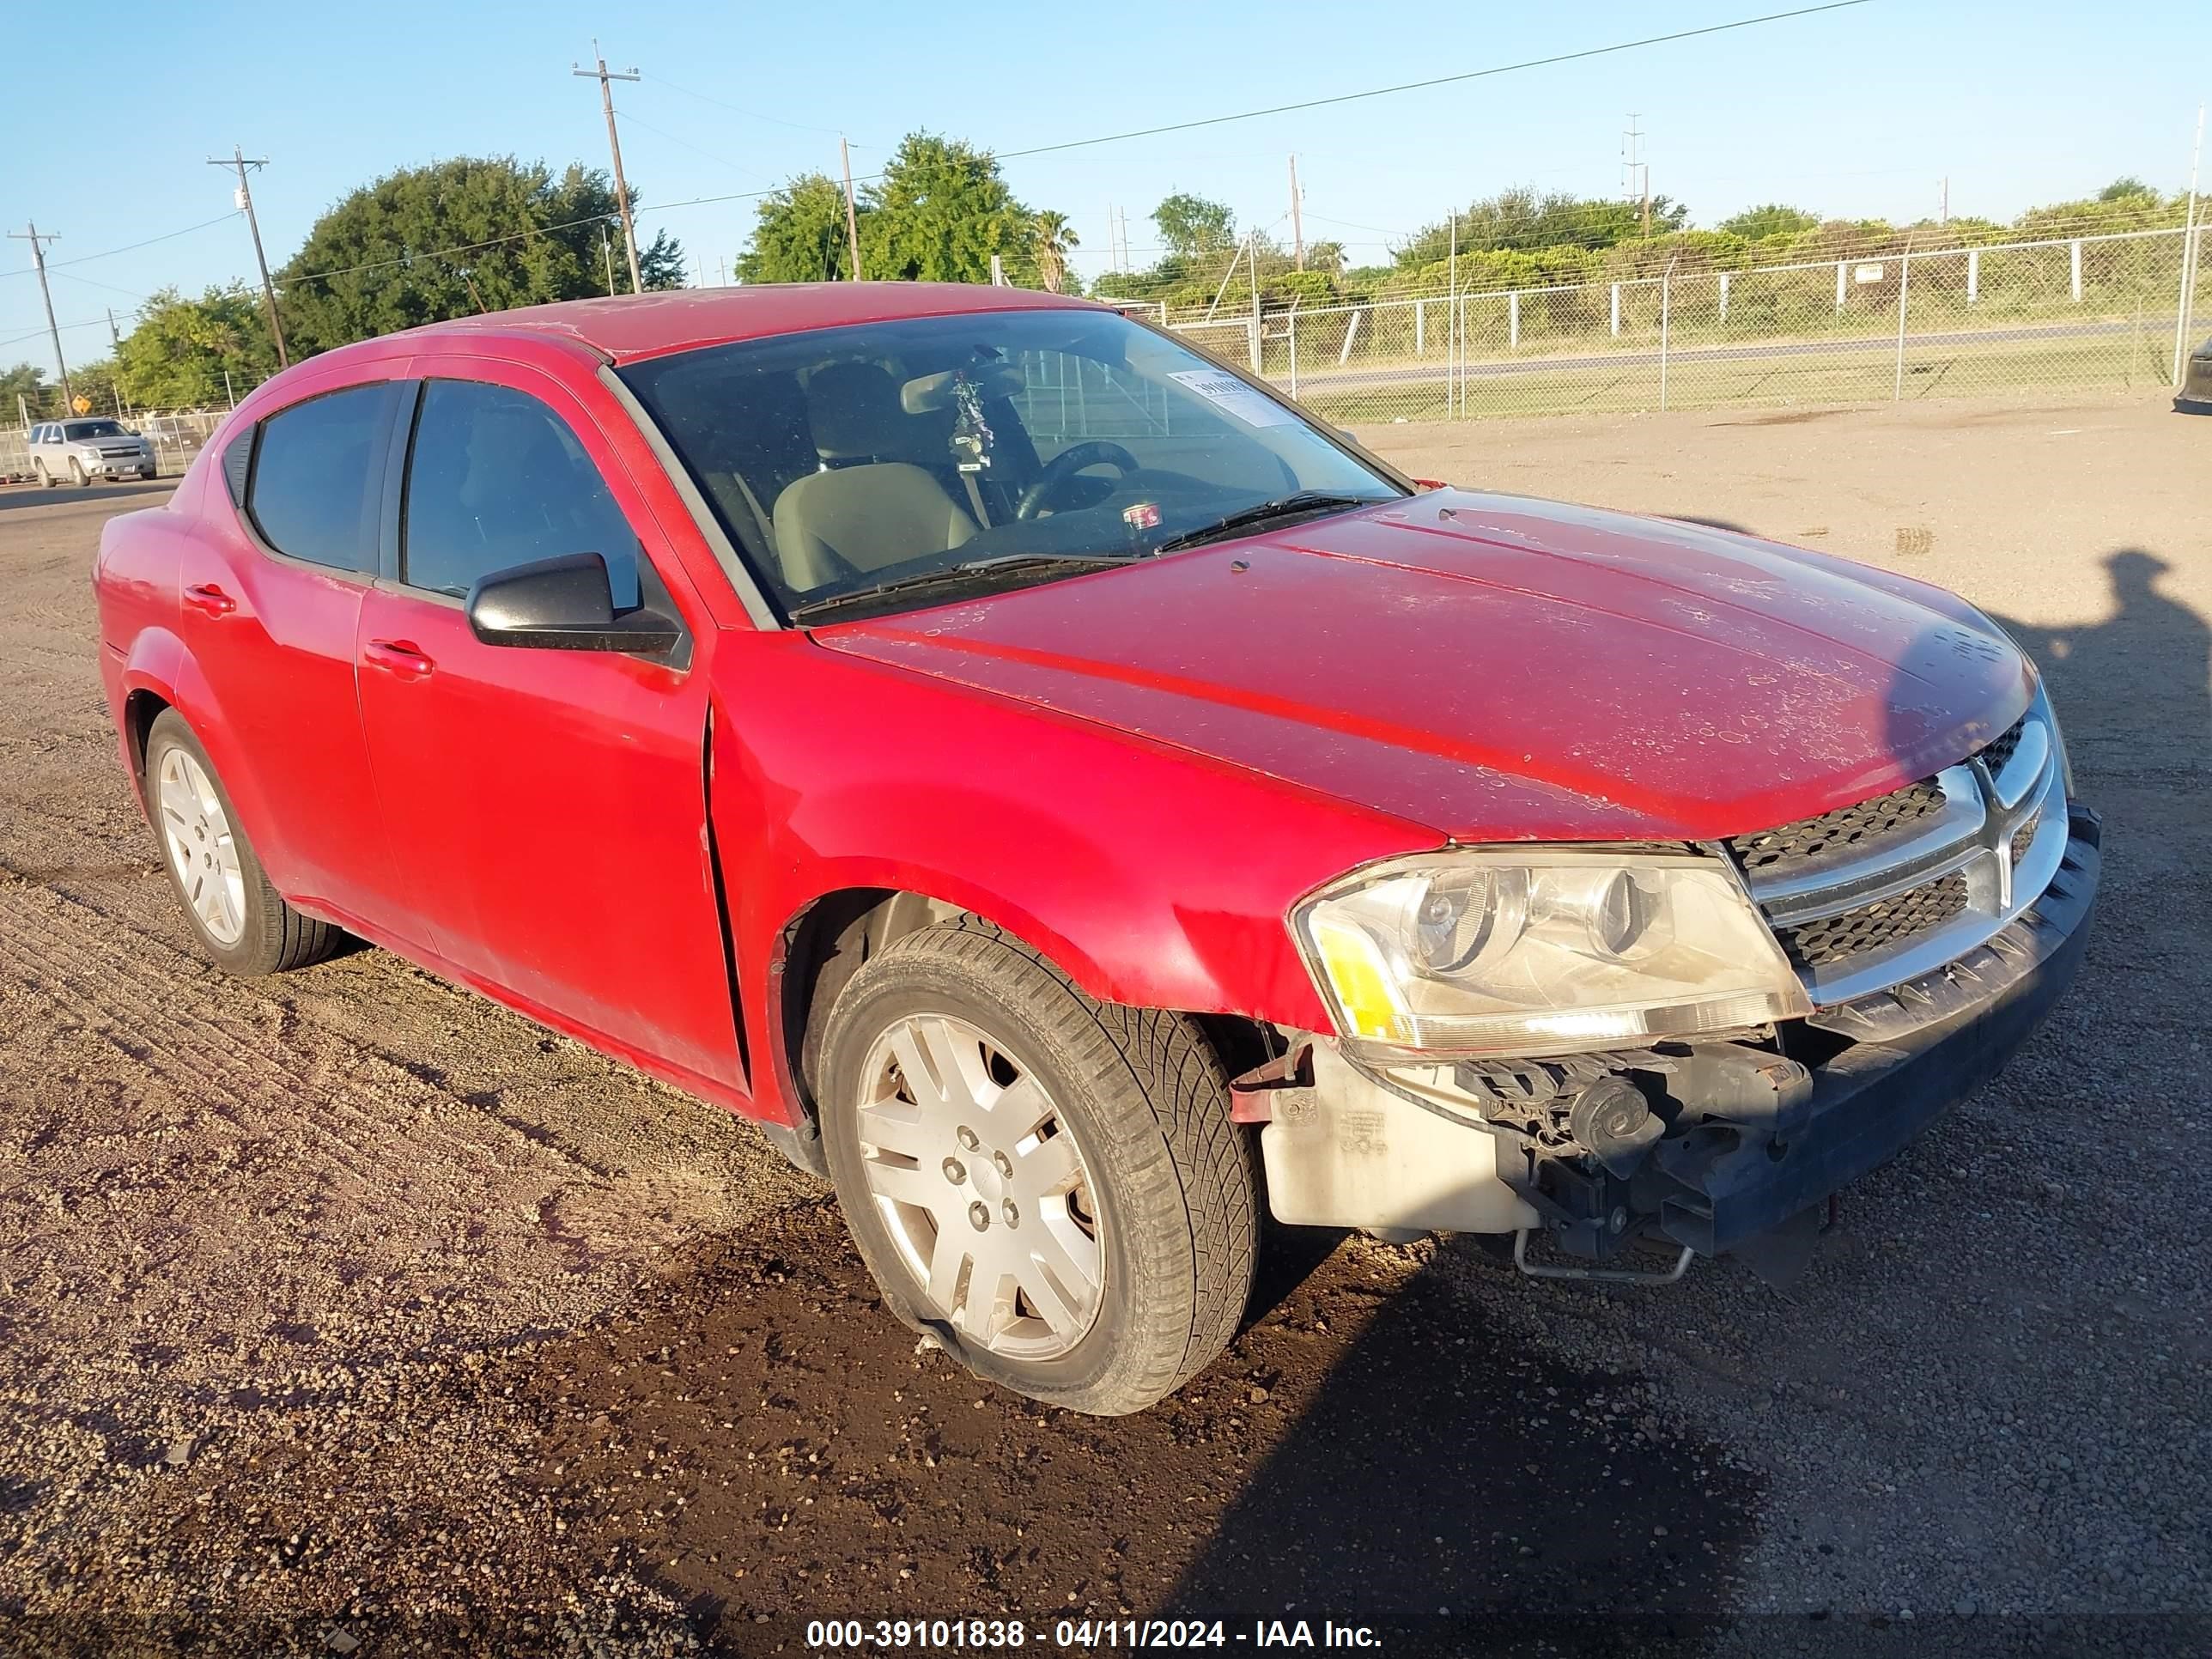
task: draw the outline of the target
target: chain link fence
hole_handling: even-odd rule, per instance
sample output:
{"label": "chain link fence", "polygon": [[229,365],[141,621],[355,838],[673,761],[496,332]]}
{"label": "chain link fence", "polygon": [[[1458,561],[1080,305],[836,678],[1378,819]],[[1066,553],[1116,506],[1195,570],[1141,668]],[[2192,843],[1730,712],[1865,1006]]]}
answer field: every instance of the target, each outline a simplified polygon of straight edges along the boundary
{"label": "chain link fence", "polygon": [[1411,293],[1352,304],[1227,313],[1205,308],[1164,316],[1166,325],[1207,350],[1253,368],[1328,420],[1346,423],[1746,406],[1823,406],[1938,398],[2170,392],[2188,346],[2190,298],[2212,264],[2212,238],[2200,224],[2192,234],[2179,228],[1922,251],[1765,268],[1664,272],[1632,280],[1497,291]]}

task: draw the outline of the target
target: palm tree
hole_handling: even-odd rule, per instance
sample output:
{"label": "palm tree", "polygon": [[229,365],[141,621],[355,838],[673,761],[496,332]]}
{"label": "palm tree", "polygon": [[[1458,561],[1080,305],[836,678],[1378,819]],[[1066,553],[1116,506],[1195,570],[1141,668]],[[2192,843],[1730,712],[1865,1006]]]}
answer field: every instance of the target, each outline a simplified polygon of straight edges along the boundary
{"label": "palm tree", "polygon": [[1067,272],[1066,257],[1069,250],[1079,246],[1079,240],[1063,213],[1049,210],[1035,212],[1030,226],[1041,278],[1047,291],[1060,293]]}

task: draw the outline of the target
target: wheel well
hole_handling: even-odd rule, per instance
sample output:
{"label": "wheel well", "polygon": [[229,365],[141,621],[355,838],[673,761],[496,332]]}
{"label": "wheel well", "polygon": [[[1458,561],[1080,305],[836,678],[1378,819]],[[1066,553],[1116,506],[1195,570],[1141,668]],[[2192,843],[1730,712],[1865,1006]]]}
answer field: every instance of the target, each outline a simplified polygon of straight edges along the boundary
{"label": "wheel well", "polygon": [[[960,907],[920,893],[887,889],[852,889],[825,894],[795,917],[785,930],[781,998],[781,1054],[793,1102],[810,1122],[818,1119],[819,1042],[827,1013],[846,983],[867,960],[897,939],[931,924],[961,914]],[[1240,1015],[1200,1014],[1194,1019],[1232,1079],[1275,1055],[1283,1045],[1273,1028]]]}
{"label": "wheel well", "polygon": [[128,693],[124,707],[124,726],[128,740],[134,774],[143,792],[145,775],[146,753],[152,723],[171,706],[152,690],[138,690]]}

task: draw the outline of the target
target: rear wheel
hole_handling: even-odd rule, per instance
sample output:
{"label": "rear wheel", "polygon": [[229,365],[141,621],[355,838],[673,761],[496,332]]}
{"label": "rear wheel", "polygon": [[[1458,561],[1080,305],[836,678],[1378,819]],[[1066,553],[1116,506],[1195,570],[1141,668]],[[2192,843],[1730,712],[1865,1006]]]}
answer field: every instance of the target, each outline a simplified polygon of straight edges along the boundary
{"label": "rear wheel", "polygon": [[173,710],[165,710],[152,722],[146,750],[146,793],[170,878],[203,950],[222,967],[242,975],[264,975],[311,964],[331,955],[344,939],[340,929],[295,911],[270,886],[204,750],[185,721]]}
{"label": "rear wheel", "polygon": [[862,967],[840,994],[823,1032],[823,1143],[850,1230],[894,1313],[937,1339],[975,1373],[1029,1396],[1087,1413],[1118,1415],[1154,1403],[1214,1358],[1234,1336],[1249,1291],[1256,1245],[1256,1183],[1247,1133],[1229,1120],[1226,1073],[1194,1024],[1179,1015],[1094,1003],[1034,951],[987,924],[963,917],[902,938]]}

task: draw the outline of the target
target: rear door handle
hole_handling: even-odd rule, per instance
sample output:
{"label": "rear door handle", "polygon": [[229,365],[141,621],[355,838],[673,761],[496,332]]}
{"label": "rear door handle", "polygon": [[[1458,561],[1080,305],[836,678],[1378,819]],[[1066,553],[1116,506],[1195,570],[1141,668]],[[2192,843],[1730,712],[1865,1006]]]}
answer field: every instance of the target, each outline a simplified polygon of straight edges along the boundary
{"label": "rear door handle", "polygon": [[404,679],[416,679],[428,676],[434,668],[434,660],[409,641],[371,640],[364,648],[363,659],[368,665]]}
{"label": "rear door handle", "polygon": [[190,586],[184,590],[184,602],[211,617],[220,617],[237,611],[237,602],[216,584],[206,583]]}

